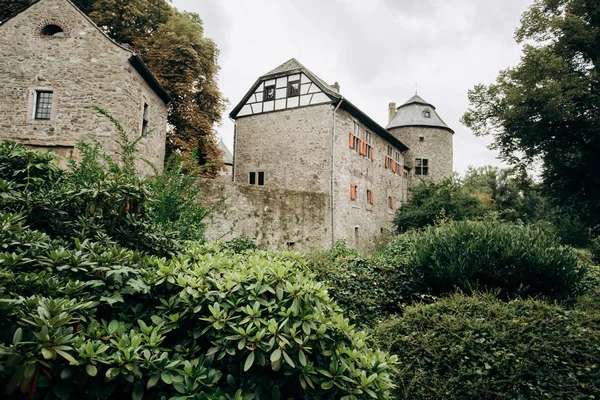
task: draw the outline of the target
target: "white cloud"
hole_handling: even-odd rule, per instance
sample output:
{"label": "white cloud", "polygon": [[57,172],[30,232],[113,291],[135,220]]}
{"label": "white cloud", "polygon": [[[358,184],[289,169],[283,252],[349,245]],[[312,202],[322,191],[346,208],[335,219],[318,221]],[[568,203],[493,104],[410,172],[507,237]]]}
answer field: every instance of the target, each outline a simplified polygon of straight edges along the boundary
{"label": "white cloud", "polygon": [[402,103],[414,94],[416,82],[421,96],[435,105],[439,114],[454,131],[454,170],[462,174],[468,165],[500,165],[494,152],[486,148],[491,138],[477,138],[458,121],[468,106],[467,91],[477,84],[493,82],[500,70],[518,64],[521,49],[513,41],[513,32],[518,27],[520,17],[532,0],[354,0],[315,0],[293,1],[258,0],[173,0],[177,8],[198,13],[204,21],[206,35],[215,41],[221,52],[219,60],[221,68],[218,86],[231,103],[218,132],[229,148],[233,146],[233,125],[227,115],[258,77],[292,57],[296,58],[320,77],[329,82],[339,81],[344,95],[382,125],[387,123],[387,108],[390,101]]}

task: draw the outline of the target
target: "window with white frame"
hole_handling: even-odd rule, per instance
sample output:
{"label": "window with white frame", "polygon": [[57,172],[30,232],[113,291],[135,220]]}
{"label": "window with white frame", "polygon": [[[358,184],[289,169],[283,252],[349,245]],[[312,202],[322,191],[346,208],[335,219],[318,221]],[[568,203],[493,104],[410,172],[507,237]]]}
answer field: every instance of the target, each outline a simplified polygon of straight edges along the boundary
{"label": "window with white frame", "polygon": [[428,159],[416,158],[415,161],[415,175],[428,175],[428,167],[429,167],[428,163]]}
{"label": "window with white frame", "polygon": [[354,142],[351,144],[351,148],[360,155],[364,156],[372,160],[374,155],[374,148],[372,142],[372,133],[356,121],[353,121],[353,129],[351,133],[351,139]]}
{"label": "window with white frame", "polygon": [[53,94],[54,96],[53,90],[43,90],[35,90],[34,106],[33,113],[33,118],[36,120],[50,120],[52,116]]}

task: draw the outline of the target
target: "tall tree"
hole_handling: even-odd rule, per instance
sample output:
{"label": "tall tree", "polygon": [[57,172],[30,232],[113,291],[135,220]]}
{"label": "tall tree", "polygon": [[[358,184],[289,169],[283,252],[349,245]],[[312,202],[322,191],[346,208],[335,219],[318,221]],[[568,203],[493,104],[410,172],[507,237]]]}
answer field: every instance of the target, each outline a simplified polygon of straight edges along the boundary
{"label": "tall tree", "polygon": [[543,188],[555,204],[578,216],[592,227],[600,225],[600,168],[597,163],[600,147],[600,3],[596,0],[537,0],[523,15],[516,37],[518,43],[523,44],[523,57],[516,67],[501,71],[495,83],[490,85],[479,85],[469,92],[471,107],[463,116],[462,122],[473,130],[476,135],[492,135],[494,139],[493,147],[499,150],[504,159],[524,171],[536,160],[542,160]]}
{"label": "tall tree", "polygon": [[[185,12],[180,12],[169,4],[171,0],[74,0],[75,4],[83,11],[115,41],[131,46],[140,54],[161,83],[173,98],[169,115],[170,128],[167,139],[167,156],[175,153],[190,157],[197,154],[197,163],[209,165],[202,170],[206,176],[215,176],[222,166],[222,154],[215,139],[215,127],[221,120],[221,116],[226,101],[218,88],[216,81],[219,68],[217,63],[218,49],[213,41],[205,37],[202,21],[199,15]],[[4,20],[35,1],[33,0],[0,0],[0,21]]]}

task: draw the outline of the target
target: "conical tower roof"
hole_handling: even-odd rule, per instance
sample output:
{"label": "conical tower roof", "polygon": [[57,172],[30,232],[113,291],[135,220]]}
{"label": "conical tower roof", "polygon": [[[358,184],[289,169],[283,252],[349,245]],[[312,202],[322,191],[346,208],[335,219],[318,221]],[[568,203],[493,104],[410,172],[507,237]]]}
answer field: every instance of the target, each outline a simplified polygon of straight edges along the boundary
{"label": "conical tower roof", "polygon": [[428,127],[432,127],[444,129],[454,133],[440,117],[435,110],[435,106],[421,98],[419,95],[416,94],[396,109],[396,114],[386,127],[388,130],[393,128],[417,126]]}

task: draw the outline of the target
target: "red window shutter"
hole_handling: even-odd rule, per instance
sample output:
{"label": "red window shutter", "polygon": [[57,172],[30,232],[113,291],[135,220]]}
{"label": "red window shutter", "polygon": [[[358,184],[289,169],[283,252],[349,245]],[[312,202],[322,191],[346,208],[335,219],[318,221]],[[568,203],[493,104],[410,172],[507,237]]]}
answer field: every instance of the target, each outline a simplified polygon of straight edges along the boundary
{"label": "red window shutter", "polygon": [[354,149],[354,135],[351,131],[350,133],[349,146],[350,149]]}
{"label": "red window shutter", "polygon": [[372,190],[368,193],[370,193],[370,197],[369,201],[372,206],[374,203],[373,191]]}
{"label": "red window shutter", "polygon": [[395,174],[396,170],[396,164],[395,160],[392,160],[392,170]]}
{"label": "red window shutter", "polygon": [[389,167],[389,159],[387,155],[385,158],[385,168],[388,169]]}
{"label": "red window shutter", "polygon": [[352,201],[356,200],[356,186],[355,184],[351,184],[350,196]]}
{"label": "red window shutter", "polygon": [[388,201],[389,199],[389,208],[393,209],[393,200],[392,196],[389,196]]}

